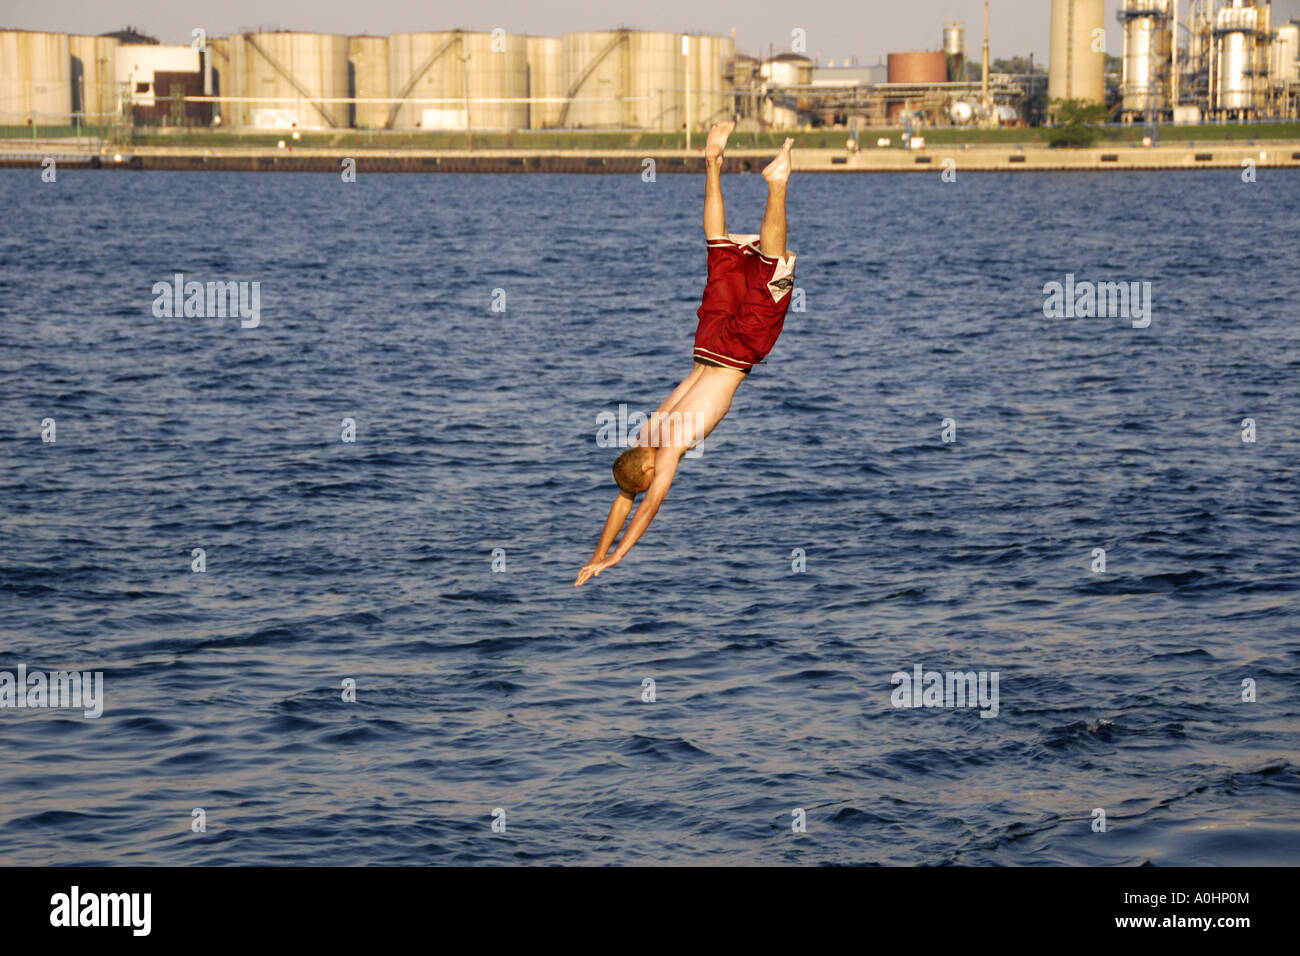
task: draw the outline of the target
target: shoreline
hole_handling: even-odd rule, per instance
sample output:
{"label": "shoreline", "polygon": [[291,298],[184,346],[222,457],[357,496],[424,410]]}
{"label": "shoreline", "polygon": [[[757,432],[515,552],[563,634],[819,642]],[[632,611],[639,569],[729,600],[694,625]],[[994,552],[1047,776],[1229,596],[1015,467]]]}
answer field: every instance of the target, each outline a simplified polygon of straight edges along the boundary
{"label": "shoreline", "polygon": [[[562,173],[643,175],[652,160],[655,174],[698,173],[705,167],[702,152],[678,150],[520,149],[451,150],[310,148],[157,146],[69,148],[65,143],[0,142],[0,168],[40,169],[47,157],[68,169],[341,173],[345,160],[354,160],[357,173]],[[1054,149],[1043,146],[941,146],[911,152],[898,148],[864,148],[855,154],[842,149],[796,149],[793,159],[796,173],[977,172],[1023,172],[1170,171],[1200,169],[1242,169],[1250,162],[1257,168],[1300,168],[1300,141],[1233,145],[1222,141],[1193,146],[1185,144],[1149,147],[1104,145],[1080,149]],[[725,173],[758,172],[771,158],[771,149],[740,148],[729,151],[723,164]]]}

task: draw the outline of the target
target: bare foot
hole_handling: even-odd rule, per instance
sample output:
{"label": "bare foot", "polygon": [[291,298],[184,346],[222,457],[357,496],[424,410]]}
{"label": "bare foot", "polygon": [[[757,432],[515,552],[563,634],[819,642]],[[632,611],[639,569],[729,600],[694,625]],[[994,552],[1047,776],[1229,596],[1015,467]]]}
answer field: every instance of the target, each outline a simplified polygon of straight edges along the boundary
{"label": "bare foot", "polygon": [[774,159],[762,172],[763,177],[771,184],[776,183],[784,183],[788,181],[791,171],[791,151],[794,141],[787,137],[780,151]]}
{"label": "bare foot", "polygon": [[722,158],[730,133],[735,129],[735,122],[729,121],[713,125],[708,135],[705,151],[706,160],[716,161]]}

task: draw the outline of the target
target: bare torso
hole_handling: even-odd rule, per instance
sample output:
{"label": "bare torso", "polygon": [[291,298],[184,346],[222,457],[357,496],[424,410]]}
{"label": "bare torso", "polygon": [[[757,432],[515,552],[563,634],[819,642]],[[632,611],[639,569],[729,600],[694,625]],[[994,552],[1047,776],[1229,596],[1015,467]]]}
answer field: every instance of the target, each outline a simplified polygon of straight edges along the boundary
{"label": "bare torso", "polygon": [[648,445],[661,449],[672,448],[677,450],[679,456],[705,438],[728,412],[733,395],[746,376],[743,372],[730,368],[711,366],[696,362],[692,371],[673,392],[654,414],[642,431]]}

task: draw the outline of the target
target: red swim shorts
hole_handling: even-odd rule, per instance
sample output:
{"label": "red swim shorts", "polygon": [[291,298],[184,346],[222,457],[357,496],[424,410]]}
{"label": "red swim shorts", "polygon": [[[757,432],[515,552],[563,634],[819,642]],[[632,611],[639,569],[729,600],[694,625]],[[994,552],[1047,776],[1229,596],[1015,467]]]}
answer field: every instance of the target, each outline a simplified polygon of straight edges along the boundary
{"label": "red swim shorts", "polygon": [[735,368],[746,372],[766,357],[778,339],[792,295],[795,257],[792,252],[781,258],[768,257],[759,252],[759,235],[729,235],[724,237],[708,239],[708,279],[697,315],[699,320],[694,342],[694,358],[705,364]]}

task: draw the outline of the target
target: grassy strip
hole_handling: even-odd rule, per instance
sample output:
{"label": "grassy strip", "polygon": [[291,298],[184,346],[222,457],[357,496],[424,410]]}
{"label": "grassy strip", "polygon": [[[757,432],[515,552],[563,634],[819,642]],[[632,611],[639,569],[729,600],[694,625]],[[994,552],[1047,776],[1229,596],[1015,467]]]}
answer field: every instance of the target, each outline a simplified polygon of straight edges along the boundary
{"label": "grassy strip", "polygon": [[[479,133],[371,132],[356,130],[303,132],[296,142],[283,133],[188,130],[167,131],[138,129],[131,136],[129,145],[205,147],[233,146],[274,147],[282,140],[304,148],[448,149],[677,150],[684,148],[685,134],[649,132],[523,131],[511,133]],[[1160,132],[1162,144],[1300,140],[1300,122],[1190,126],[1161,126]],[[919,131],[930,145],[1045,145],[1052,132],[1047,128],[974,129],[963,128],[932,128]],[[850,135],[845,129],[823,129],[789,131],[798,145],[807,148],[843,148]],[[773,149],[779,146],[787,132],[733,133],[731,145],[741,148]],[[1098,144],[1138,144],[1143,136],[1142,126],[1098,128]],[[893,147],[901,146],[900,128],[868,128],[860,132],[861,147],[874,149],[877,138],[889,138]],[[79,131],[71,127],[37,127],[39,139],[75,137]],[[31,127],[0,127],[0,138],[32,138]],[[692,148],[703,148],[704,135],[692,136]],[[83,126],[80,136],[94,136],[98,131]]]}

